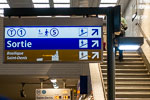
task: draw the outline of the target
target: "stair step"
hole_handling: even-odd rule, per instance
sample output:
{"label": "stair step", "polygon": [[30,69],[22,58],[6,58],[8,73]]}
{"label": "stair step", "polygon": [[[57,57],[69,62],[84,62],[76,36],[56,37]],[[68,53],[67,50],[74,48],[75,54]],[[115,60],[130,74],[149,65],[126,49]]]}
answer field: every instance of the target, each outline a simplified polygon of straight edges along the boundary
{"label": "stair step", "polygon": [[[130,92],[128,91],[133,92],[150,92],[150,87],[115,87],[116,92]],[[107,91],[107,87],[105,87],[106,92]]]}
{"label": "stair step", "polygon": [[[115,84],[118,85],[138,85],[136,86],[140,85],[144,85],[142,86],[146,85],[150,86],[150,82],[141,81],[141,82],[134,81],[130,82],[122,81],[120,82],[116,81]],[[107,84],[106,80],[104,83],[105,84]]]}
{"label": "stair step", "polygon": [[[123,58],[141,58],[141,56],[137,55],[136,56],[134,55],[123,55]],[[107,56],[105,55],[103,55],[103,59],[107,59]],[[118,55],[117,55],[115,59],[118,59]]]}
{"label": "stair step", "polygon": [[129,98],[125,97],[127,98],[117,98],[114,100],[150,100],[150,98]]}
{"label": "stair step", "polygon": [[[141,56],[139,54],[135,53],[123,53],[123,56]],[[107,56],[107,53],[103,53],[103,56]],[[117,53],[116,56],[119,56],[119,53]]]}
{"label": "stair step", "polygon": [[[126,61],[142,61],[144,59],[140,58],[125,58],[124,56],[123,60]],[[104,59],[103,57],[103,61],[107,61],[107,60],[106,56]],[[119,57],[115,58],[116,61],[120,60],[117,58]]]}
{"label": "stair step", "polygon": [[[144,65],[144,62],[142,61],[135,61],[129,62],[130,61],[126,62],[128,61],[117,62],[116,60],[115,64],[118,65]],[[107,65],[107,61],[104,61],[100,64],[103,65]]]}
{"label": "stair step", "polygon": [[[146,69],[146,66],[144,65],[116,65],[116,69]],[[107,65],[100,65],[102,69],[106,69],[107,67]]]}
{"label": "stair step", "polygon": [[125,97],[132,98],[150,98],[150,92],[131,92],[127,91],[129,92],[116,92],[116,98],[127,98]]}
{"label": "stair step", "polygon": [[[140,81],[150,82],[150,78],[117,78],[114,80],[119,81],[128,81],[126,82],[133,81],[137,81],[135,82]],[[107,80],[107,78],[102,78],[105,80]]]}
{"label": "stair step", "polygon": [[[124,53],[133,54],[139,54],[137,53],[139,52],[135,51],[130,50],[132,51],[127,50],[129,51],[124,51]],[[107,51],[103,51],[103,53],[107,53]],[[119,51],[116,52],[119,53]]]}
{"label": "stair step", "polygon": [[[115,73],[115,75],[122,75],[126,76],[127,75],[128,76],[129,75],[133,76],[131,75],[137,75],[137,76],[141,75],[142,76],[146,75],[150,76],[146,73],[124,73],[126,74],[122,73]],[[103,75],[107,75],[107,73],[103,73]]]}
{"label": "stair step", "polygon": [[[115,69],[116,73],[148,73],[148,70],[146,69]],[[107,69],[102,69],[102,73],[106,73],[107,71]]]}
{"label": "stair step", "polygon": [[[150,76],[148,75],[139,75],[135,74],[137,75],[124,74],[122,75],[116,75],[116,78],[138,78],[136,77],[141,78],[150,78]],[[105,72],[103,75],[103,78],[106,78],[107,76],[107,74]]]}
{"label": "stair step", "polygon": [[130,92],[128,91],[133,92],[150,92],[150,89],[116,89],[116,92]]}
{"label": "stair step", "polygon": [[[118,87],[150,87],[150,84],[115,84],[117,88]],[[107,87],[107,84],[104,85]]]}

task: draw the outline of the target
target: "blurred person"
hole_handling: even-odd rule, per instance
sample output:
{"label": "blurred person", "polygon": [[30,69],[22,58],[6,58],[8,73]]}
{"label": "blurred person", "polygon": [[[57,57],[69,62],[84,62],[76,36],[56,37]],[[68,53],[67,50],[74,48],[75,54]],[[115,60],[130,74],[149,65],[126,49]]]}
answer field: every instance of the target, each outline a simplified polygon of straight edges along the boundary
{"label": "blurred person", "polygon": [[123,50],[119,50],[118,48],[118,40],[120,37],[124,37],[125,36],[125,32],[127,29],[128,28],[126,19],[122,17],[121,18],[121,27],[120,32],[115,32],[115,42],[117,43],[115,43],[117,46],[115,46],[115,56],[116,54],[117,49],[119,52],[119,61],[123,61]]}

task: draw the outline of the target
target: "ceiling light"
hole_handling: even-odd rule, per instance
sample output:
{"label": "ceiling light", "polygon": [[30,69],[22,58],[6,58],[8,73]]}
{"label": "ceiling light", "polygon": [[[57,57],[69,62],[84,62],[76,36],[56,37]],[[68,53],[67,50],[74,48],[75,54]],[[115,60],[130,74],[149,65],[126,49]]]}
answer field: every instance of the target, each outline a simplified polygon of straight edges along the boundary
{"label": "ceiling light", "polygon": [[32,0],[33,3],[49,3],[49,0]]}
{"label": "ceiling light", "polygon": [[53,17],[51,16],[36,16],[38,17],[42,17],[46,18],[49,17]]}
{"label": "ceiling light", "polygon": [[50,80],[52,83],[56,83],[58,81],[56,79],[52,79]]}
{"label": "ceiling light", "polygon": [[106,17],[103,15],[99,15],[98,18],[100,18],[104,19]]}
{"label": "ceiling light", "polygon": [[71,17],[69,16],[54,16],[57,17],[62,17],[60,18],[65,17]]}
{"label": "ceiling light", "polygon": [[101,0],[101,3],[117,3],[118,0]]}
{"label": "ceiling light", "polygon": [[119,50],[138,50],[140,46],[138,45],[120,45],[119,48]]}
{"label": "ceiling light", "polygon": [[7,4],[0,4],[0,8],[9,8],[11,7]]}
{"label": "ceiling light", "polygon": [[117,4],[100,4],[99,7],[113,7]]}
{"label": "ceiling light", "polygon": [[70,6],[70,4],[54,4],[54,7],[57,8],[69,8]]}
{"label": "ceiling light", "polygon": [[54,89],[58,89],[59,87],[60,86],[56,86],[55,88],[54,86]]}
{"label": "ceiling light", "polygon": [[0,9],[0,14],[3,14],[4,12],[4,10],[2,9]]}
{"label": "ceiling light", "polygon": [[2,14],[0,14],[0,17],[4,17],[4,15]]}
{"label": "ceiling light", "polygon": [[48,4],[34,4],[34,8],[49,8],[51,6]]}
{"label": "ceiling light", "polygon": [[54,3],[70,3],[70,0],[53,0]]}
{"label": "ceiling light", "polygon": [[138,50],[139,48],[143,43],[144,42],[143,37],[122,37],[118,38],[119,51],[120,50]]}
{"label": "ceiling light", "polygon": [[0,0],[0,3],[7,3],[7,0]]}

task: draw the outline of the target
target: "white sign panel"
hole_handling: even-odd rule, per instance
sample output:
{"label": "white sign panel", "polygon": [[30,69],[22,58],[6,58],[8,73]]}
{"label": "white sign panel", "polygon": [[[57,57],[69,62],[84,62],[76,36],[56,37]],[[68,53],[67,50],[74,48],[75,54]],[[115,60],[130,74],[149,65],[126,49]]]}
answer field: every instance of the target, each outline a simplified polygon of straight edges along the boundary
{"label": "white sign panel", "polygon": [[13,27],[9,26],[11,27],[6,27],[5,30],[5,38],[98,38],[96,37],[101,38],[101,27],[99,26],[91,26],[93,27],[87,26],[25,26],[21,27],[17,26]]}
{"label": "white sign panel", "polygon": [[36,100],[71,100],[70,89],[36,89]]}

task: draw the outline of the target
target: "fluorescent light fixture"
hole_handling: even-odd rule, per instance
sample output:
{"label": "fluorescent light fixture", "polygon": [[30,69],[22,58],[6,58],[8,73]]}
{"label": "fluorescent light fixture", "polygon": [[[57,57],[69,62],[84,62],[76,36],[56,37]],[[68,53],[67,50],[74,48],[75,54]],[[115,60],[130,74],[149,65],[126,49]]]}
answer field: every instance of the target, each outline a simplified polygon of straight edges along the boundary
{"label": "fluorescent light fixture", "polygon": [[0,8],[9,8],[11,7],[7,4],[0,4]]}
{"label": "fluorescent light fixture", "polygon": [[2,14],[0,14],[0,17],[4,17],[4,15]]}
{"label": "fluorescent light fixture", "polygon": [[2,9],[0,9],[0,14],[3,14],[4,12],[4,10]]}
{"label": "fluorescent light fixture", "polygon": [[117,4],[100,4],[99,7],[113,7]]}
{"label": "fluorescent light fixture", "polygon": [[53,16],[37,16],[38,17],[42,17],[47,18],[48,17],[48,18]]}
{"label": "fluorescent light fixture", "polygon": [[0,0],[0,3],[7,3],[7,0]]}
{"label": "fluorescent light fixture", "polygon": [[117,3],[118,0],[101,0],[101,3]]}
{"label": "fluorescent light fixture", "polygon": [[56,83],[58,81],[56,79],[52,79],[50,80],[52,83]]}
{"label": "fluorescent light fixture", "polygon": [[53,0],[54,3],[70,3],[70,0]]}
{"label": "fluorescent light fixture", "polygon": [[70,4],[54,4],[54,7],[57,8],[69,8],[70,6]]}
{"label": "fluorescent light fixture", "polygon": [[58,89],[59,87],[60,86],[55,86],[54,89]]}
{"label": "fluorescent light fixture", "polygon": [[60,18],[58,17],[62,18],[65,17],[63,18],[67,17],[67,18],[71,16],[54,16],[56,17]]}
{"label": "fluorescent light fixture", "polygon": [[138,50],[140,46],[138,45],[119,45],[119,50]]}
{"label": "fluorescent light fixture", "polygon": [[48,4],[34,4],[34,8],[49,8],[51,6]]}
{"label": "fluorescent light fixture", "polygon": [[100,18],[104,19],[106,17],[103,15],[99,15],[98,18]]}
{"label": "fluorescent light fixture", "polygon": [[49,0],[32,0],[33,3],[49,3]]}

